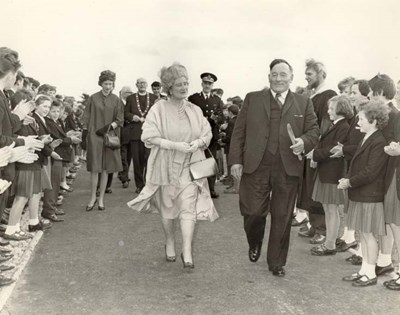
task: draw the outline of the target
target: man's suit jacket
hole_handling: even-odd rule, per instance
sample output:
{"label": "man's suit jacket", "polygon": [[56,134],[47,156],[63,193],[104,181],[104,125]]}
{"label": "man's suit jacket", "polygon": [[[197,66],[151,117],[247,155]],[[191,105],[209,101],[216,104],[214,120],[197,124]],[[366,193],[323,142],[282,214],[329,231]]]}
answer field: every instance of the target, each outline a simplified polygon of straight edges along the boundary
{"label": "man's suit jacket", "polygon": [[349,172],[347,178],[349,178],[351,187],[348,190],[348,195],[350,200],[358,202],[383,202],[385,186],[384,181],[388,157],[384,152],[384,147],[386,144],[386,140],[381,131],[377,130],[365,140],[364,144],[360,143],[358,148],[351,162]]}
{"label": "man's suit jacket", "polygon": [[338,142],[343,143],[346,137],[349,127],[348,123],[346,119],[342,119],[335,124],[330,127],[321,137],[313,153],[313,160],[318,163],[318,172],[319,178],[322,183],[337,184],[339,179],[344,177],[346,173],[345,168],[345,162],[343,157],[339,158],[330,158],[331,155],[330,150],[337,145]]}
{"label": "man's suit jacket", "polygon": [[[124,142],[136,141],[140,141],[142,132],[142,128],[143,122],[136,122],[132,121],[134,115],[142,117],[138,109],[138,105],[136,101],[136,93],[127,97],[125,106],[124,110],[125,126],[126,130],[124,132]],[[154,104],[157,98],[154,94],[150,93],[149,94],[150,108]],[[147,113],[143,116],[146,117]],[[126,131],[129,130],[129,132]]]}
{"label": "man's suit jacket", "polygon": [[[236,122],[230,146],[229,160],[231,165],[236,164],[242,164],[244,173],[253,173],[259,165],[264,155],[270,133],[269,129],[271,112],[271,101],[272,95],[268,88],[264,90],[250,93],[246,95],[243,105]],[[306,153],[315,147],[318,141],[319,133],[319,129],[311,100],[305,96],[289,91],[282,109],[280,129],[279,132],[279,151],[286,173],[290,176],[296,176],[301,177],[303,174],[304,161],[300,161],[290,148],[292,144],[287,131],[287,125],[289,122],[296,137],[303,140]]]}

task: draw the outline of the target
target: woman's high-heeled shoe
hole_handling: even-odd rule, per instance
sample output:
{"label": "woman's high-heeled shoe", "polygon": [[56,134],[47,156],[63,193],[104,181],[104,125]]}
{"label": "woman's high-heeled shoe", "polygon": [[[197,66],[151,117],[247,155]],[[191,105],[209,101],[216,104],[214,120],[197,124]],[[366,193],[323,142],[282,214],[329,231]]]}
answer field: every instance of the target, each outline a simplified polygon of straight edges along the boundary
{"label": "woman's high-heeled shoe", "polygon": [[176,261],[176,257],[175,255],[173,256],[168,256],[167,253],[166,248],[166,244],[165,246],[165,258],[167,262],[174,262]]}
{"label": "woman's high-heeled shoe", "polygon": [[97,200],[94,200],[96,201],[92,204],[94,205],[87,205],[86,210],[87,211],[92,211],[94,208],[97,202]]}
{"label": "woman's high-heeled shoe", "polygon": [[183,253],[181,253],[181,257],[183,265],[183,268],[186,269],[186,268],[189,269],[194,269],[194,263],[190,262],[185,262],[184,260]]}

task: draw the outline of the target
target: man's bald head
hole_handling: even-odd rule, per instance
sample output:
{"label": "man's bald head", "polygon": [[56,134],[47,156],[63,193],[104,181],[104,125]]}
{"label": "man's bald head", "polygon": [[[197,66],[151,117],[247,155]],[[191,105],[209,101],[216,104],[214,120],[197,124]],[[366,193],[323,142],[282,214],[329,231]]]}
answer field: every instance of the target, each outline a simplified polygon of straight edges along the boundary
{"label": "man's bald head", "polygon": [[137,88],[140,93],[145,93],[147,89],[147,80],[144,78],[138,78],[136,82],[136,84]]}

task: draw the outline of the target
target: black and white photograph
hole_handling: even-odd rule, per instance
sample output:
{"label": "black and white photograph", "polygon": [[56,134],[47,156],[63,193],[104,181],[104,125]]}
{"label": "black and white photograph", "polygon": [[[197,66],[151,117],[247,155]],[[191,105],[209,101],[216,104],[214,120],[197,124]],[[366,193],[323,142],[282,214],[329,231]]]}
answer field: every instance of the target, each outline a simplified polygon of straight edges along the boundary
{"label": "black and white photograph", "polygon": [[0,315],[222,315],[400,314],[400,45],[398,39],[400,4],[397,0],[374,1],[370,0],[157,0],[149,1],[127,0],[8,0],[1,4],[0,51]]}

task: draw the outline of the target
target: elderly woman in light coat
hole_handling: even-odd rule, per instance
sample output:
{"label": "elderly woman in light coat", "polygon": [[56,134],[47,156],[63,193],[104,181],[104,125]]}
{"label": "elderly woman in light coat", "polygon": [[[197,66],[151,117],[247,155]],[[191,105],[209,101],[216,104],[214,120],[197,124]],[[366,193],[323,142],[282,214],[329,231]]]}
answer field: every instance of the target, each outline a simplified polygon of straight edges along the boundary
{"label": "elderly woman in light coat", "polygon": [[204,117],[200,108],[186,100],[188,92],[188,75],[184,66],[174,63],[171,67],[161,69],[160,77],[163,89],[168,95],[168,100],[160,100],[150,109],[143,127],[142,140],[151,151],[147,166],[146,185],[138,197],[128,203],[130,207],[139,211],[148,211],[157,210],[161,215],[166,239],[165,250],[165,257],[167,262],[174,262],[176,258],[175,245],[175,219],[179,219],[182,233],[182,252],[181,257],[185,270],[190,270],[194,268],[192,253],[192,243],[196,220],[200,219],[213,221],[219,217],[212,202],[206,178],[198,180],[192,180],[189,171],[189,162],[204,159],[204,151],[207,147],[212,137],[210,125]]}

